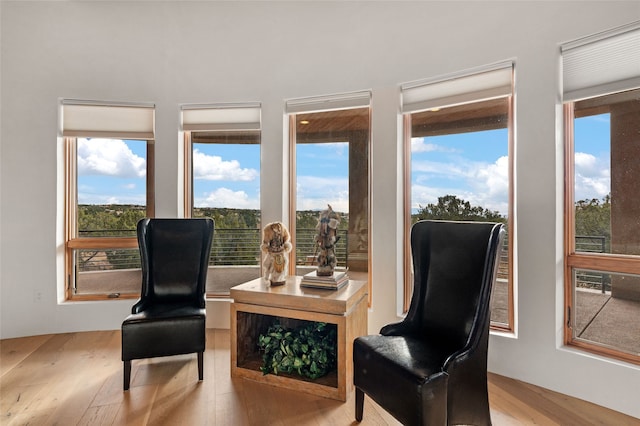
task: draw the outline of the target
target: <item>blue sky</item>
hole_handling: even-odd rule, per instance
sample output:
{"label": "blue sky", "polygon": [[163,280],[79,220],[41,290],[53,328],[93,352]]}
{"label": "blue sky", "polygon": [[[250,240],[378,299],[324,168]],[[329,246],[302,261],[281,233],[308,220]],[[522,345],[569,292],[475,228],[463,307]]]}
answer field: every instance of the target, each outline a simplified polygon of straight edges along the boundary
{"label": "blue sky", "polygon": [[[507,213],[508,190],[507,129],[465,134],[413,139],[412,144],[412,208],[436,202],[439,196],[451,194],[482,207]],[[146,142],[96,139],[78,139],[78,199],[80,204],[145,204]],[[258,145],[238,145],[194,144],[194,206],[225,207],[259,209],[260,150]],[[300,144],[296,152],[298,210],[325,209],[328,202],[337,211],[348,212],[348,151],[346,143]],[[610,192],[609,114],[577,119],[575,125],[575,158],[576,200],[603,197]]]}
{"label": "blue sky", "polygon": [[575,119],[574,133],[575,165],[575,200],[590,199],[601,199],[610,193],[610,114],[603,114]]}
{"label": "blue sky", "polygon": [[80,138],[77,145],[78,191],[78,204],[132,204],[145,205],[146,177],[146,141],[129,141],[102,139],[97,138],[87,139]]}
{"label": "blue sky", "polygon": [[349,211],[348,204],[348,143],[328,143],[298,144],[296,148],[297,188],[297,210],[325,210],[329,203],[335,211],[346,213]]}
{"label": "blue sky", "polygon": [[256,144],[236,144],[232,145],[214,144],[200,144],[194,144],[193,162],[194,190],[194,207],[223,207],[249,209],[259,209],[260,183],[260,146]]}
{"label": "blue sky", "polygon": [[[246,208],[259,209],[259,198],[260,192],[259,181],[260,151],[258,145],[237,145],[195,144],[194,149],[194,206]],[[318,210],[326,208],[327,202],[340,212],[348,212],[348,147],[346,143],[322,143],[320,144],[302,144],[297,146],[296,160],[297,170],[297,188],[298,210]]]}
{"label": "blue sky", "polygon": [[505,216],[508,210],[508,133],[506,129],[412,139],[412,146],[411,183],[412,181],[411,199],[412,211],[416,212],[419,206],[423,207],[430,203],[437,203],[438,197],[449,195],[454,195],[474,205],[501,212]]}
{"label": "blue sky", "polygon": [[[425,138],[415,138],[412,142],[412,211],[417,211],[418,207],[437,202],[438,197],[446,195],[454,195],[469,202],[473,205],[499,211],[503,216],[508,214],[508,176],[507,129],[495,130]],[[599,115],[576,119],[574,128],[575,142],[575,200],[596,198],[601,199],[610,192],[610,167],[609,114]]]}

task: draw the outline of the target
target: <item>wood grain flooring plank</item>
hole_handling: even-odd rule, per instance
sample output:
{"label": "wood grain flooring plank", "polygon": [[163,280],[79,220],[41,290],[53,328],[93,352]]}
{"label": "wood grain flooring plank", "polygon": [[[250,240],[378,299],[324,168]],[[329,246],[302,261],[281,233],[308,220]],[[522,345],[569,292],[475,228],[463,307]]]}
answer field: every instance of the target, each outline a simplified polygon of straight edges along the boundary
{"label": "wood grain flooring plank", "polygon": [[[120,357],[120,330],[42,336],[0,340],[3,370],[0,380],[0,422],[1,426],[25,425],[160,426],[167,425],[247,426],[260,425],[279,426],[356,425],[353,392],[345,403],[245,379],[230,377],[230,330],[207,330],[207,348],[205,352],[204,381],[198,382],[196,354],[133,361],[131,389],[125,393],[122,389],[123,366]],[[493,425],[498,426],[543,425],[572,425],[640,426],[640,420],[587,402],[495,374],[489,374],[489,394]],[[398,426],[399,422],[366,396],[362,426]]]}
{"label": "wood grain flooring plank", "polygon": [[[86,358],[99,336],[95,333],[72,333],[74,334],[57,335],[48,340],[16,367],[2,377],[2,387],[9,392],[16,403],[10,407],[3,407],[3,413],[18,415],[25,411],[54,414],[59,406],[69,406],[63,411],[67,412],[78,406],[73,397],[78,388],[74,385],[85,376],[73,374],[73,371],[86,371]],[[31,390],[35,390],[33,397],[28,397]],[[16,395],[14,390],[25,393]],[[44,355],[50,351],[50,357]],[[60,374],[67,371],[71,374]],[[3,389],[3,402],[5,401]],[[54,422],[47,420],[50,424]]]}
{"label": "wood grain flooring plank", "polygon": [[217,426],[250,426],[251,424],[248,417],[245,402],[243,397],[244,392],[240,383],[234,385],[237,391],[220,394],[215,394],[215,404],[210,407],[208,418],[214,420],[213,424]]}
{"label": "wood grain flooring plank", "polygon": [[88,408],[84,413],[77,424],[77,426],[106,426],[113,425],[119,408],[118,404],[94,406]]}
{"label": "wood grain flooring plank", "polygon": [[50,339],[53,335],[39,335],[37,336],[33,336],[21,338],[0,340],[0,378],[2,376],[24,360],[28,356],[45,342]]}
{"label": "wood grain flooring plank", "polygon": [[119,332],[113,331],[103,331],[92,333],[78,333],[78,339],[71,340],[64,349],[78,355],[70,357],[69,366],[60,366],[61,371],[71,371],[76,370],[86,372],[86,374],[67,374],[63,379],[57,380],[51,391],[56,394],[55,409],[46,423],[60,425],[73,424],[85,415],[86,411],[91,409],[94,400],[110,376],[114,375],[114,370],[117,366],[115,359],[119,355],[119,351],[114,350],[116,341],[119,341]]}
{"label": "wood grain flooring plank", "polygon": [[50,416],[54,409],[49,409],[47,410],[32,410],[15,415],[9,418],[3,419],[1,424],[4,426],[27,426],[31,425],[46,426],[48,417]]}
{"label": "wood grain flooring plank", "polygon": [[122,393],[122,402],[119,406],[113,425],[142,426],[150,425],[149,420],[158,389],[158,385],[150,385],[148,386],[139,386],[135,392],[128,391]]}

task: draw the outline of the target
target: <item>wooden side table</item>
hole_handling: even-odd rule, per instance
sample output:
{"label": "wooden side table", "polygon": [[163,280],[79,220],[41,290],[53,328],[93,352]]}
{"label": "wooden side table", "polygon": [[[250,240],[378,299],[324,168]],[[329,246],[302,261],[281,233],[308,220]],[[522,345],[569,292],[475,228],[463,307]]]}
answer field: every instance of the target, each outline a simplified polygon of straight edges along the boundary
{"label": "wooden side table", "polygon": [[[231,307],[231,377],[242,377],[257,381],[339,400],[345,401],[353,388],[353,340],[358,336],[367,334],[367,286],[365,281],[350,280],[348,285],[336,291],[300,287],[301,277],[289,276],[285,285],[272,287],[263,279],[259,278],[231,288],[230,295],[233,300]],[[295,328],[306,322],[324,322],[335,325],[337,332],[337,371],[321,378],[312,380],[295,375],[264,375],[260,370],[262,358],[258,348],[258,336],[265,333],[276,318],[285,327]]]}

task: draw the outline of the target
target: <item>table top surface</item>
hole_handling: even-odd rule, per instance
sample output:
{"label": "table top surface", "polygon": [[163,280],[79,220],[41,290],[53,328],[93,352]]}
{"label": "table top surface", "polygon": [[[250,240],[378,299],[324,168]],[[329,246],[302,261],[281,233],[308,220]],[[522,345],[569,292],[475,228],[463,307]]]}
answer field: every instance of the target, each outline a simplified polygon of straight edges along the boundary
{"label": "table top surface", "polygon": [[351,308],[367,295],[368,286],[366,281],[349,280],[348,284],[338,290],[300,287],[301,276],[288,276],[284,285],[276,286],[271,286],[268,280],[258,278],[231,288],[230,295],[235,303],[244,303],[260,305],[329,313],[343,315],[351,310]]}

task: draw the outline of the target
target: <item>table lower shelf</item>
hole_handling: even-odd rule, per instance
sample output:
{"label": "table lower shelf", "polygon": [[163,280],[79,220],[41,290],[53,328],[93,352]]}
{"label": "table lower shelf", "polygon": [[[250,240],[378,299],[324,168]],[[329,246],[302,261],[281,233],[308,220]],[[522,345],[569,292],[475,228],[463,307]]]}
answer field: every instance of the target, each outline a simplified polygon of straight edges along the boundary
{"label": "table lower shelf", "polygon": [[338,378],[336,370],[331,371],[325,376],[313,379],[295,374],[285,373],[279,373],[276,375],[272,374],[264,375],[260,370],[263,364],[262,358],[258,355],[255,355],[248,358],[237,367],[238,370],[248,370],[239,374],[247,374],[252,375],[255,373],[259,374],[261,380],[266,376],[272,376],[291,380],[300,381],[326,387],[338,389]]}
{"label": "table lower shelf", "polygon": [[[265,375],[259,370],[252,368],[237,367],[232,369],[232,377],[240,377],[258,382],[285,388],[295,391],[304,392],[323,397],[345,401],[346,399],[345,392],[337,387],[338,380],[337,372],[332,372],[321,378],[312,381],[307,378],[295,375],[287,374],[276,375],[272,374]],[[258,369],[262,362],[256,363]]]}

